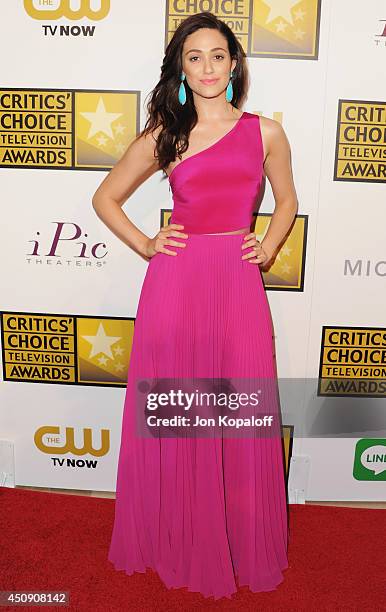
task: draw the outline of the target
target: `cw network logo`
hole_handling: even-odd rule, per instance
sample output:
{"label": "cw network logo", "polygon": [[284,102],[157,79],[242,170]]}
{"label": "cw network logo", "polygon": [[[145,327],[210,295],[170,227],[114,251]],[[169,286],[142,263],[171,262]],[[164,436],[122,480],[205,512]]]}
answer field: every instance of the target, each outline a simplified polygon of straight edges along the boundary
{"label": "cw network logo", "polygon": [[78,20],[85,17],[91,20],[99,20],[103,19],[108,15],[110,8],[110,0],[24,0],[24,7],[29,16],[35,19],[56,20],[63,17],[73,20]]}
{"label": "cw network logo", "polygon": [[[54,21],[63,18],[75,21],[86,18],[92,21],[99,21],[105,18],[109,14],[110,8],[110,0],[24,0],[24,6],[25,10],[29,16],[36,20]],[[81,25],[59,25],[61,26],[41,25],[45,36],[51,35],[68,36],[93,36],[95,32],[95,26]]]}
{"label": "cw network logo", "polygon": [[93,430],[90,428],[83,428],[80,432],[80,438],[81,442],[77,445],[75,441],[75,431],[73,427],[65,427],[65,431],[63,435],[59,426],[48,425],[40,427],[35,433],[34,441],[37,448],[43,453],[51,455],[51,459],[54,467],[60,467],[97,468],[98,461],[90,459],[81,459],[52,457],[52,455],[62,455],[69,454],[77,456],[91,455],[95,457],[103,457],[110,451],[110,431],[106,429],[100,429],[100,448],[95,448],[93,444]]}

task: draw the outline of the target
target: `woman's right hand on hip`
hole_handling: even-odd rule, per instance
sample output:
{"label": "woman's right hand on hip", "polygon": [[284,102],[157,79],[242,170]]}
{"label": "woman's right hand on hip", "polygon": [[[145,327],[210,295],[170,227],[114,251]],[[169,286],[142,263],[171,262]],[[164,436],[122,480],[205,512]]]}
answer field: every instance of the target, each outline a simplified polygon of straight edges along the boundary
{"label": "woman's right hand on hip", "polygon": [[188,235],[177,230],[183,229],[184,225],[170,224],[160,229],[154,238],[149,239],[146,245],[145,254],[149,258],[153,257],[157,253],[163,253],[174,256],[177,255],[177,252],[167,249],[165,245],[175,246],[185,248],[186,243],[173,240],[170,237],[175,237],[188,238]]}

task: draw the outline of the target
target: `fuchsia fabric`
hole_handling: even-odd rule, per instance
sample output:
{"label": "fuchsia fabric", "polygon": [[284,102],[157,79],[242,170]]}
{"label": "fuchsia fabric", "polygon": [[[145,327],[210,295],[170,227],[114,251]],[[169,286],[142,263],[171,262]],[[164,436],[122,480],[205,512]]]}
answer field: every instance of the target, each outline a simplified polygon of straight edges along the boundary
{"label": "fuchsia fabric", "polygon": [[251,225],[252,215],[262,179],[263,153],[259,116],[245,111],[230,131],[213,144],[202,151],[184,159],[175,166],[169,177],[174,203],[170,222],[184,225],[184,233],[216,233],[237,230]]}
{"label": "fuchsia fabric", "polygon": [[204,230],[216,232],[237,229],[250,224],[251,205],[262,176],[262,150],[258,117],[245,112],[234,128],[216,144],[180,163],[171,174],[175,196],[175,221],[184,221],[188,235],[185,248],[167,247],[178,252],[176,256],[158,253],[150,259],[140,296],[135,325],[124,407],[117,479],[115,518],[108,558],[117,570],[124,570],[128,575],[153,568],[168,588],[186,587],[207,597],[231,597],[239,586],[248,585],[253,592],[274,590],[283,579],[282,571],[287,567],[287,511],[280,423],[269,438],[258,432],[250,438],[142,437],[136,433],[136,383],[142,378],[193,377],[219,377],[251,379],[258,377],[276,381],[272,327],[269,308],[259,266],[241,258],[243,235],[204,235]]}

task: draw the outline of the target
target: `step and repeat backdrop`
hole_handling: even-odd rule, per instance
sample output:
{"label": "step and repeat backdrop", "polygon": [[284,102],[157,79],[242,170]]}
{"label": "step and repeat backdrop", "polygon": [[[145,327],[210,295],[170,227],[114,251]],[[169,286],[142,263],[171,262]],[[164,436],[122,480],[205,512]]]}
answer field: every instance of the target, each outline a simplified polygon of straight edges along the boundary
{"label": "step and repeat backdrop", "polygon": [[[3,0],[0,7],[0,50],[2,61],[0,92],[0,193],[2,206],[0,323],[1,341],[0,472],[6,475],[7,450],[14,453],[16,485],[114,491],[125,389],[138,301],[147,263],[112,234],[96,216],[91,201],[94,191],[146,122],[145,99],[159,79],[164,50],[179,23],[191,14],[210,9],[231,27],[245,50],[252,83],[243,110],[275,119],[283,125],[291,146],[293,171],[299,204],[298,215],[273,265],[263,275],[274,323],[277,366],[280,379],[286,468],[293,500],[381,500],[385,498],[386,462],[385,404],[386,380],[385,252],[386,198],[386,6],[383,0],[366,3],[359,0],[228,0],[149,0],[143,4],[122,0]],[[123,206],[127,215],[147,236],[154,236],[169,219],[173,204],[169,187],[159,171],[141,185]],[[267,180],[264,197],[255,219],[255,233],[262,239],[274,211],[274,198]]]}

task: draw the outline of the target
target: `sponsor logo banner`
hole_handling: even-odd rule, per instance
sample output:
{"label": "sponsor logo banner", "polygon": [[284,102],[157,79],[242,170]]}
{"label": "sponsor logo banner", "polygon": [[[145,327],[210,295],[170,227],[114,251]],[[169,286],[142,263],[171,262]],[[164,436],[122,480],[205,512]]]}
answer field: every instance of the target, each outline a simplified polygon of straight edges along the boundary
{"label": "sponsor logo banner", "polygon": [[110,430],[106,429],[102,429],[98,431],[94,430],[90,427],[86,427],[81,429],[72,427],[61,427],[54,425],[43,425],[36,430],[34,436],[34,445],[40,452],[49,455],[52,467],[57,469],[74,468],[90,470],[96,470],[99,464],[99,459],[107,455],[110,450]]}
{"label": "sponsor logo banner", "polygon": [[386,158],[386,101],[339,100],[337,127],[334,175],[334,180],[379,183],[386,182],[385,172]]}
{"label": "sponsor logo banner", "polygon": [[356,445],[353,469],[353,475],[355,479],[363,481],[386,481],[386,439],[363,439],[358,441]]}
{"label": "sponsor logo banner", "polygon": [[89,231],[84,231],[80,225],[74,222],[64,221],[52,221],[53,228],[49,226],[45,231],[39,230],[35,232],[35,239],[28,240],[29,246],[29,250],[26,254],[26,264],[39,266],[46,265],[53,267],[59,270],[66,268],[101,269],[107,262],[107,255],[108,253],[106,243],[102,242],[96,242],[90,236]]}
{"label": "sponsor logo banner", "polygon": [[11,168],[31,168],[63,170],[110,170],[121,157],[131,142],[139,133],[139,91],[129,91],[41,89],[27,89],[9,88],[0,90],[0,167]]}
{"label": "sponsor logo banner", "polygon": [[24,7],[27,14],[34,19],[39,20],[56,20],[62,18],[66,18],[72,20],[78,20],[84,18],[92,20],[102,20],[107,16],[110,10],[110,0],[24,0]]}
{"label": "sponsor logo banner", "polygon": [[386,391],[386,369],[385,365],[386,349],[386,328],[323,326],[322,332],[319,376],[318,395],[350,397],[385,397]]}
{"label": "sponsor logo banner", "polygon": [[199,3],[180,0],[170,0],[167,2],[165,48],[170,41],[178,25],[186,18],[203,10],[209,10],[230,27],[248,56],[255,57],[310,59],[317,59],[318,51],[321,5],[321,0],[253,0],[241,3],[237,0],[230,0],[226,2],[213,1],[204,3],[205,8]]}
{"label": "sponsor logo banner", "polygon": [[134,319],[39,313],[1,312],[1,330],[3,357],[3,380],[9,381],[125,387],[127,382],[128,368],[134,330]]}

